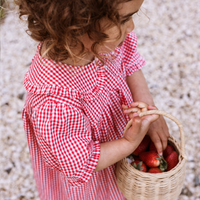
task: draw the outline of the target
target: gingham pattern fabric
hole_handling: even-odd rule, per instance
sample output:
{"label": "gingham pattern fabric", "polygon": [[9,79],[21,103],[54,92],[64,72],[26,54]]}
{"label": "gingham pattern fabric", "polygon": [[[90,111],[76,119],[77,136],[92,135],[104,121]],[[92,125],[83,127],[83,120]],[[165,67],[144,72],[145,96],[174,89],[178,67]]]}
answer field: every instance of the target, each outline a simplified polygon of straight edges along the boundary
{"label": "gingham pattern fabric", "polygon": [[124,199],[116,184],[115,169],[115,165],[94,173],[100,153],[100,143],[115,140],[122,137],[124,128],[129,119],[123,113],[121,106],[123,104],[129,105],[133,100],[129,89],[126,82],[126,76],[131,74],[135,71],[141,69],[145,61],[139,54],[136,49],[137,42],[135,34],[132,31],[127,37],[122,46],[117,48],[105,58],[105,66],[100,66],[94,61],[83,68],[79,67],[75,67],[61,63],[57,63],[49,59],[42,59],[40,53],[41,44],[38,45],[37,51],[33,59],[29,70],[26,74],[24,84],[27,91],[27,95],[23,111],[24,126],[27,137],[37,189],[41,200],[120,200]]}

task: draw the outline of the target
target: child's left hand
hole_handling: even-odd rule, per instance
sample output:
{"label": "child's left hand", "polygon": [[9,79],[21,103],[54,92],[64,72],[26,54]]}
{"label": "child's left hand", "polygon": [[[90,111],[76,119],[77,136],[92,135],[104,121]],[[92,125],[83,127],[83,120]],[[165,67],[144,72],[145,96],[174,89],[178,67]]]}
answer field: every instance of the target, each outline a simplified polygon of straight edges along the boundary
{"label": "child's left hand", "polygon": [[[151,124],[147,134],[149,135],[151,139],[154,143],[158,153],[159,153],[161,156],[163,151],[167,146],[167,142],[170,135],[168,129],[167,125],[163,116],[160,116],[158,119]],[[141,102],[135,102],[130,104],[131,106],[132,107],[125,106],[127,105],[122,105],[122,106],[124,113],[124,114],[128,114],[130,119],[131,119],[132,116],[134,112],[140,113],[148,110],[153,110],[151,109],[155,106],[149,106],[148,104]]]}

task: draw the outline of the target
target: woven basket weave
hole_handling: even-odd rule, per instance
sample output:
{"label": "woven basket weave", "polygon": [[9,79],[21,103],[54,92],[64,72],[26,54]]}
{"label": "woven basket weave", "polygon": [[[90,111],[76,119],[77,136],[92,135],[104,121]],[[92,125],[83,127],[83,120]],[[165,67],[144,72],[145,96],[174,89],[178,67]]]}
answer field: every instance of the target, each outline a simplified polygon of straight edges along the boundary
{"label": "woven basket weave", "polygon": [[[152,110],[150,111],[143,112],[139,114],[140,117],[151,114],[157,114],[165,116],[174,121],[178,125],[180,133],[180,146],[178,141],[174,137],[170,136],[168,143],[172,145],[175,149],[179,157],[179,161],[177,165],[171,170],[167,172],[160,173],[154,174],[150,173],[142,172],[136,169],[128,162],[126,158],[123,159],[117,163],[116,171],[117,181],[118,186],[120,190],[123,194],[127,200],[174,200],[180,195],[183,185],[185,177],[185,164],[187,160],[184,147],[185,142],[183,129],[182,125],[176,118],[169,114],[165,112],[157,110]],[[124,133],[131,125],[133,120],[130,120],[125,128]]]}

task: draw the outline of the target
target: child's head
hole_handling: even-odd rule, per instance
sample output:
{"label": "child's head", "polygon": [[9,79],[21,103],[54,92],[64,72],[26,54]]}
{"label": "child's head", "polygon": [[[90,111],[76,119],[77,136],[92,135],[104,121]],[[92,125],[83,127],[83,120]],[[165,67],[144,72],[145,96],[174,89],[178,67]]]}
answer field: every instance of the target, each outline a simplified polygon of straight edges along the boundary
{"label": "child's head", "polygon": [[[46,41],[48,51],[47,55],[53,60],[60,61],[78,56],[83,56],[85,52],[90,51],[97,57],[99,57],[99,52],[113,50],[125,39],[127,32],[133,31],[134,25],[131,19],[133,13],[139,10],[143,0],[68,0],[16,0],[16,2],[19,6],[20,10],[20,16],[27,16],[28,26],[28,32],[32,38],[38,41]],[[78,48],[80,51],[73,51]],[[103,44],[105,48],[102,48]]]}

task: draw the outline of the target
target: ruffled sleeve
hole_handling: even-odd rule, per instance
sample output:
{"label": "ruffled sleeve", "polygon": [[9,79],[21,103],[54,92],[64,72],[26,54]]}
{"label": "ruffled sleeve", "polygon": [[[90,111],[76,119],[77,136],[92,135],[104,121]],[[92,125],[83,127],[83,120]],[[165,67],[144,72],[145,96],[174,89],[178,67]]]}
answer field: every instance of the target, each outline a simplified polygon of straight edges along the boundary
{"label": "ruffled sleeve", "polygon": [[33,119],[36,136],[38,142],[40,146],[43,157],[47,165],[51,167],[60,171],[65,177],[68,182],[70,186],[78,186],[85,182],[89,180],[97,165],[100,153],[100,145],[99,141],[93,141],[92,136],[90,124],[87,118],[81,110],[72,106],[67,106],[60,103],[56,103],[51,101],[49,101],[37,108],[35,111]]}
{"label": "ruffled sleeve", "polygon": [[128,74],[128,76],[132,74],[132,73],[141,69],[145,63],[145,61],[143,57],[138,53],[137,48],[137,38],[134,32],[132,32],[128,34],[123,44],[122,55],[123,53],[123,57],[122,64],[123,70],[125,73],[127,77]]}

